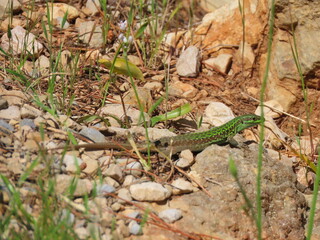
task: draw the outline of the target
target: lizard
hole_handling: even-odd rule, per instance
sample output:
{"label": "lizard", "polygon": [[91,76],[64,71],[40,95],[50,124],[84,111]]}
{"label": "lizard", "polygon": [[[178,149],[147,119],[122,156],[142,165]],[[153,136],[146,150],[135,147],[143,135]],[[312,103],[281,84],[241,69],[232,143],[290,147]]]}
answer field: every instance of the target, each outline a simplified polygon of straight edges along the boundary
{"label": "lizard", "polygon": [[[159,151],[166,154],[170,153],[174,154],[183,150],[188,149],[192,151],[197,152],[202,150],[208,146],[212,144],[223,144],[229,142],[235,135],[243,130],[257,125],[263,122],[265,120],[263,118],[257,115],[253,114],[245,114],[237,117],[220,126],[214,127],[206,131],[189,133],[184,134],[170,137],[163,137],[153,142],[150,142],[149,148],[151,152],[155,152]],[[131,143],[127,142],[122,143],[112,142],[100,142],[92,143],[75,145],[63,147],[54,148],[53,150],[58,149],[72,149],[76,150],[83,149],[90,151],[96,150],[111,149],[132,149]],[[137,148],[142,152],[147,152],[148,148],[146,143],[138,143]]]}

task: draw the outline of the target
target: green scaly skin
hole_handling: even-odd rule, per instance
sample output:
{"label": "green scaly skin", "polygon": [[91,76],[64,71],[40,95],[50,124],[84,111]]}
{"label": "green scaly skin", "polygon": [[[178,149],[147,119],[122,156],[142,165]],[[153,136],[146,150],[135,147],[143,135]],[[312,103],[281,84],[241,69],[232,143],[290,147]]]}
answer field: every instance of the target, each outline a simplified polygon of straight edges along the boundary
{"label": "green scaly skin", "polygon": [[192,151],[200,151],[212,144],[222,144],[227,142],[238,133],[245,129],[259,124],[264,121],[261,117],[253,114],[249,114],[245,115],[239,116],[222,125],[203,132],[190,133],[176,136],[172,137],[167,137],[161,138],[155,142],[155,146],[160,149],[165,149],[165,152],[172,150],[172,154],[173,153],[179,152],[185,149],[189,149]]}
{"label": "green scaly skin", "polygon": [[[172,153],[176,153],[186,149],[190,149],[192,151],[200,151],[212,144],[222,144],[228,142],[234,136],[238,133],[247,128],[252,127],[259,124],[265,120],[259,116],[252,114],[245,115],[239,116],[220,126],[211,128],[210,130],[199,132],[185,134],[172,137],[164,137],[150,144],[150,151],[155,152],[160,151],[166,154]],[[132,149],[132,146],[128,143],[105,142],[107,143],[102,143],[82,144],[65,148],[76,149],[84,148],[86,150],[90,150],[113,149]],[[142,152],[146,152],[147,148],[146,143],[141,144],[137,144],[138,149]],[[57,149],[64,149],[64,147],[56,148]]]}

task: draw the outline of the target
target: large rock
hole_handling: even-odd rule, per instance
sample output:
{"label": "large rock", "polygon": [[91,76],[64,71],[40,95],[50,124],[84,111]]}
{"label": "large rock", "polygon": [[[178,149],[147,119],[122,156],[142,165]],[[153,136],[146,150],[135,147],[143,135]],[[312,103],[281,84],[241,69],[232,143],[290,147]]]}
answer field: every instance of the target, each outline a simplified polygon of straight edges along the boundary
{"label": "large rock", "polygon": [[[233,158],[237,167],[239,180],[252,204],[255,206],[256,188],[257,160],[257,154],[258,150],[257,145],[251,144],[248,148],[240,149],[231,148],[227,146],[212,145],[196,156],[196,162],[191,169],[196,172],[204,179],[213,179],[207,182],[205,186],[212,197],[210,197],[202,191],[181,196],[180,198],[174,198],[170,203],[170,207],[175,208],[180,208],[184,213],[184,217],[175,224],[181,229],[189,229],[187,231],[223,237],[223,239],[256,239],[256,229],[254,225],[254,220],[250,218],[244,209],[245,204],[243,196],[240,191],[237,183],[229,172],[228,163],[228,159]],[[263,161],[262,184],[262,201],[263,233],[264,239],[304,239],[304,228],[307,205],[304,197],[295,186],[296,178],[290,167],[284,165],[277,161],[273,160],[265,155]]]}

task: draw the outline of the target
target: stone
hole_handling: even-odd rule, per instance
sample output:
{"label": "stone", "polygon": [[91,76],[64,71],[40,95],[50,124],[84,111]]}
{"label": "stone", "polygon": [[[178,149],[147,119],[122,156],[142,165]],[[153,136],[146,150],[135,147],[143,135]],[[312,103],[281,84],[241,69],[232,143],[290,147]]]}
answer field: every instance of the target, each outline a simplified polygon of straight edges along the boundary
{"label": "stone", "polygon": [[35,65],[41,74],[41,76],[44,76],[49,74],[50,61],[49,58],[43,55],[42,55],[35,61]]}
{"label": "stone", "polygon": [[6,109],[2,110],[0,110],[0,119],[11,120],[20,120],[21,118],[20,111],[19,107],[15,106],[10,106]]}
{"label": "stone", "polygon": [[11,134],[14,130],[14,127],[5,121],[6,120],[0,119],[0,129],[3,129],[4,127],[5,131],[9,131]]}
{"label": "stone", "polygon": [[23,118],[20,122],[20,126],[22,127],[23,126],[28,126],[32,129],[34,129],[32,130],[36,129],[36,126],[33,120],[33,119],[24,118],[24,120]]}
{"label": "stone", "polygon": [[194,46],[190,46],[183,52],[181,54],[177,62],[177,71],[180,76],[187,77],[194,77],[198,76],[200,68],[200,63],[201,55],[198,48]]}
{"label": "stone", "polygon": [[122,204],[128,203],[127,202],[127,201],[131,202],[132,200],[132,198],[128,189],[124,188],[120,188],[122,189],[119,189],[118,193],[118,197],[121,199],[118,199],[118,202]]}
{"label": "stone", "polygon": [[[120,126],[119,122],[114,119],[115,118],[110,117],[111,114],[111,116],[113,115],[119,119],[123,119],[124,117],[124,112],[121,104],[108,104],[101,108],[101,114],[108,119],[111,125],[116,127],[118,126],[119,127]],[[137,125],[141,123],[141,112],[138,110],[132,107],[131,105],[125,104],[126,113],[133,125]],[[146,120],[147,122],[150,119],[147,113],[143,113]]]}
{"label": "stone", "polygon": [[[264,115],[273,118],[277,118],[283,115],[282,114],[281,112],[285,111],[284,110],[281,104],[276,100],[273,99],[265,102],[264,103]],[[261,111],[261,107],[259,106],[258,106],[255,112],[260,115]],[[280,110],[278,111],[276,111],[272,109]]]}
{"label": "stone", "polygon": [[171,84],[169,84],[169,88],[168,92],[169,96],[181,97],[182,96],[186,98],[191,98],[195,97],[198,92],[198,91],[196,88],[189,84],[181,82],[182,81],[176,81]]}
{"label": "stone", "polygon": [[192,183],[181,178],[179,178],[175,180],[171,183],[171,185],[173,188],[173,194],[176,195],[188,193],[190,193],[194,191],[194,187],[193,187]]}
{"label": "stone", "polygon": [[72,155],[66,154],[63,159],[62,161],[66,166],[66,171],[72,173],[78,173],[76,172],[81,171],[80,166],[83,162],[82,159],[81,159],[77,157]]}
{"label": "stone", "polygon": [[151,182],[142,182],[144,183],[135,184],[131,185],[129,189],[131,194],[132,198],[139,201],[162,201],[167,199],[171,196],[171,192],[160,184],[159,183]]}
{"label": "stone", "polygon": [[[2,18],[10,13],[16,12],[20,10],[21,10],[21,3],[17,0],[1,0],[0,3],[0,18]],[[12,7],[11,9],[11,5],[12,3]]]}
{"label": "stone", "polygon": [[86,4],[86,8],[87,8],[89,12],[87,12],[93,15],[97,14],[100,10],[101,8],[100,1],[96,0],[87,0]]}
{"label": "stone", "polygon": [[[136,88],[139,98],[140,104],[142,105],[144,113],[145,111],[146,113],[148,109],[152,106],[153,102],[153,101],[150,90],[146,88],[142,87],[138,87]],[[123,100],[125,104],[131,105],[137,109],[139,109],[139,105],[134,91],[133,89],[130,89],[126,95],[124,96]]]}
{"label": "stone", "polygon": [[136,178],[132,175],[129,175],[125,176],[122,186],[123,185],[125,187],[132,185],[136,180]]}
{"label": "stone", "polygon": [[74,192],[73,196],[75,197],[79,197],[90,194],[91,191],[93,187],[93,184],[87,179],[79,179],[72,176],[59,174],[57,175],[56,176],[56,185],[55,192],[59,194],[68,193],[69,190],[70,192],[70,188],[71,184],[76,184],[75,192]]}
{"label": "stone", "polygon": [[108,176],[114,179],[119,182],[121,182],[123,179],[123,174],[121,169],[118,165],[114,164],[110,164],[108,168],[101,173],[105,176]]}
{"label": "stone", "polygon": [[142,166],[140,162],[137,161],[133,161],[129,163],[125,166],[125,173],[127,174],[134,175],[132,176],[138,177],[142,176],[143,172],[142,171]]}
{"label": "stone", "polygon": [[[256,195],[256,187],[258,144],[249,144],[247,150],[234,148],[227,146],[212,145],[197,155],[195,163],[190,169],[197,172],[204,180],[209,179],[215,180],[206,182],[206,190],[210,193],[211,197],[200,191],[174,198],[170,202],[170,208],[180,208],[183,212],[183,218],[176,222],[174,226],[184,229],[187,227],[189,231],[204,232],[209,235],[219,232],[224,234],[223,239],[252,239],[256,238],[256,231],[252,226],[252,218],[245,213],[242,208],[245,204],[237,183],[230,173],[228,159],[232,156],[237,168],[238,176],[238,180],[244,188],[249,199],[254,203]],[[263,233],[265,239],[304,239],[304,234],[307,206],[304,196],[296,187],[296,177],[292,170],[292,167],[288,167],[264,154],[263,161],[263,169],[261,179],[262,194],[263,198],[262,211],[262,216],[264,224]],[[236,233],[233,229],[237,229]]]}
{"label": "stone", "polygon": [[179,159],[175,162],[176,166],[180,167],[181,168],[187,168],[191,166],[194,162],[194,158],[193,154],[190,150],[186,149],[188,150],[183,150],[180,154]]}
{"label": "stone", "polygon": [[111,193],[115,192],[115,188],[113,186],[106,184],[98,184],[96,187],[96,189],[98,196],[103,196],[108,194]]}
{"label": "stone", "polygon": [[105,183],[115,188],[118,188],[120,186],[119,182],[118,182],[112,178],[107,176],[104,180],[104,184]]}
{"label": "stone", "polygon": [[168,223],[172,223],[180,219],[181,217],[182,219],[182,211],[179,209],[167,209],[162,211],[157,215],[161,218],[161,219]]}
{"label": "stone", "polygon": [[[193,42],[201,41],[202,46],[206,46],[207,54],[218,50],[225,45],[238,45],[242,41],[243,35],[242,17],[239,8],[239,1],[233,0],[228,4],[224,5],[215,11],[207,14],[203,18],[201,24],[198,26],[193,34]],[[265,0],[261,1],[251,0],[243,6],[243,10],[245,13],[246,31],[246,42],[252,46],[256,45],[261,41],[261,37],[264,31],[268,18],[268,1]]]}
{"label": "stone", "polygon": [[34,119],[42,114],[42,112],[34,107],[30,105],[26,104],[24,104],[21,109],[20,112],[21,118],[25,118]]}
{"label": "stone", "polygon": [[214,58],[210,58],[204,61],[204,64],[206,64],[206,66],[214,70],[217,70],[222,73],[227,74],[231,67],[232,57],[232,55],[230,54],[221,54]]}
{"label": "stone", "polygon": [[90,47],[94,47],[99,48],[97,47],[102,47],[103,43],[102,32],[102,27],[99,25],[95,25],[97,24],[93,21],[86,21],[81,23],[80,24],[78,28],[80,37],[80,38],[84,43],[88,43]]}
{"label": "stone", "polygon": [[129,232],[134,235],[140,235],[144,232],[142,232],[142,228],[136,221],[132,220],[133,221],[130,221],[128,228],[129,226]]}
{"label": "stone", "polygon": [[212,102],[206,107],[203,119],[203,122],[208,123],[209,123],[214,126],[219,126],[233,119],[234,117],[234,115],[232,111],[229,107],[222,103],[218,102]]}
{"label": "stone", "polygon": [[84,127],[80,132],[80,134],[90,139],[95,142],[106,142],[105,136],[102,133],[95,129],[94,128]]}
{"label": "stone", "polygon": [[23,53],[26,53],[34,55],[38,55],[43,49],[43,45],[39,42],[36,40],[36,36],[33,34],[29,32],[29,33],[23,28],[21,26],[17,26],[11,30],[12,37],[9,41],[8,35],[7,33],[2,36],[1,39],[1,45],[0,45],[3,49],[3,50],[8,52],[11,51],[15,55],[19,55]]}
{"label": "stone", "polygon": [[161,82],[147,82],[143,87],[150,90],[150,91],[154,91],[159,92],[163,89],[163,86]]}
{"label": "stone", "polygon": [[82,161],[86,164],[86,168],[85,168],[81,171],[87,174],[90,175],[95,173],[99,167],[98,161],[94,159],[88,158],[86,159],[85,159]]}
{"label": "stone", "polygon": [[[51,14],[52,19],[56,19],[60,17],[63,18],[67,12],[67,19],[68,21],[72,21],[73,20],[79,16],[79,11],[74,7],[70,5],[63,3],[48,3],[49,10]],[[45,12],[47,12],[47,9],[45,9]]]}

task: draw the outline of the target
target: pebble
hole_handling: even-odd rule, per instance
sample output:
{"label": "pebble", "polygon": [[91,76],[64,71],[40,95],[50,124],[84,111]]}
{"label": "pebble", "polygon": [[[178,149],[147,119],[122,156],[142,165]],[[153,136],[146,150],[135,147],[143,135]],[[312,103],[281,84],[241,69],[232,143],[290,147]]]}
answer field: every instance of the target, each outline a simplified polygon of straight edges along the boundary
{"label": "pebble", "polygon": [[132,185],[136,180],[136,178],[132,175],[129,175],[125,176],[122,186],[123,185],[125,187]]}
{"label": "pebble", "polygon": [[199,74],[200,66],[200,62],[201,56],[200,52],[198,48],[194,46],[190,46],[183,52],[181,54],[177,62],[177,71],[180,76],[187,77],[195,77]]}
{"label": "pebble", "polygon": [[162,211],[161,211],[158,216],[166,222],[168,223],[172,223],[180,219],[181,217],[182,219],[182,211],[179,209],[167,209]]}
{"label": "pebble", "polygon": [[96,187],[97,195],[102,196],[109,193],[113,193],[115,192],[115,188],[113,186],[106,184],[98,184]]}
{"label": "pebble", "polygon": [[192,184],[188,181],[187,181],[182,178],[179,178],[175,180],[171,183],[171,185],[173,188],[173,194],[176,195],[187,193],[193,192],[194,188]]}
{"label": "pebble", "polygon": [[188,150],[183,150],[180,154],[180,158],[177,160],[176,165],[177,166],[181,168],[187,168],[191,166],[194,162],[194,158],[193,154],[190,150],[186,149]]}
{"label": "pebble", "polygon": [[229,107],[224,104],[220,102],[212,102],[206,107],[203,119],[203,122],[209,123],[214,126],[219,126],[231,120],[235,117],[232,111]]}
{"label": "pebble", "polygon": [[76,184],[76,188],[73,194],[74,197],[82,197],[82,196],[90,194],[91,191],[93,187],[93,184],[87,179],[76,179],[76,181],[74,181],[75,176],[66,175],[62,174],[58,174],[57,176],[56,174],[56,193],[61,194],[66,193],[66,191],[70,192],[70,187],[71,183],[72,185]]}
{"label": "pebble", "polygon": [[171,192],[166,188],[161,185],[161,184],[153,182],[142,182],[144,183],[135,184],[131,185],[129,190],[133,199],[140,201],[162,201],[169,198],[171,196]]}
{"label": "pebble", "polygon": [[33,119],[25,118],[20,121],[20,125],[21,127],[24,126],[28,126],[32,129],[34,129],[32,130],[36,129],[36,126]]}
{"label": "pebble", "polygon": [[100,132],[97,130],[93,128],[84,127],[80,132],[80,134],[90,139],[95,142],[106,142],[105,136]]}
{"label": "pebble", "polygon": [[19,107],[15,106],[10,106],[6,109],[0,110],[0,119],[15,120],[20,120],[21,118],[20,111]]}
{"label": "pebble", "polygon": [[114,179],[119,182],[121,182],[123,179],[123,174],[121,168],[120,169],[119,165],[115,164],[110,164],[109,167],[102,172],[103,175],[106,176],[110,177]]}
{"label": "pebble", "polygon": [[104,184],[105,183],[114,187],[114,188],[118,188],[120,185],[117,181],[110,177],[106,177],[104,180]]}
{"label": "pebble", "polygon": [[26,105],[25,103],[21,109],[20,114],[21,114],[21,118],[25,118],[34,119],[42,114],[42,112],[34,107],[27,104]]}
{"label": "pebble", "polygon": [[62,162],[66,165],[66,171],[71,173],[75,173],[81,170],[80,167],[80,166],[83,162],[82,159],[72,155],[66,154],[64,157]]}
{"label": "pebble", "polygon": [[139,177],[143,175],[141,174],[143,174],[141,170],[142,170],[142,166],[140,162],[136,161],[131,161],[133,162],[128,163],[125,168],[126,169],[128,169],[124,172],[127,174],[130,174],[136,177]]}
{"label": "pebble", "polygon": [[0,119],[0,128],[4,128],[9,131],[12,132],[14,131],[14,127],[5,121],[6,120]]}
{"label": "pebble", "polygon": [[133,221],[130,221],[128,228],[129,226],[129,232],[134,235],[142,235],[143,231],[142,233],[142,229],[141,227],[136,221],[132,220]]}
{"label": "pebble", "polygon": [[[132,198],[128,189],[124,188],[121,188],[118,192],[118,197],[122,198],[117,200],[119,201],[118,202],[122,204],[127,203],[127,201],[133,201],[132,200]],[[124,200],[122,200],[123,198]],[[124,201],[125,199],[126,201]]]}
{"label": "pebble", "polygon": [[214,70],[218,70],[219,72],[224,73],[226,74],[230,69],[231,64],[232,60],[232,55],[230,54],[221,54],[217,56],[218,57],[208,59],[203,62],[209,67],[207,68],[213,68]]}

